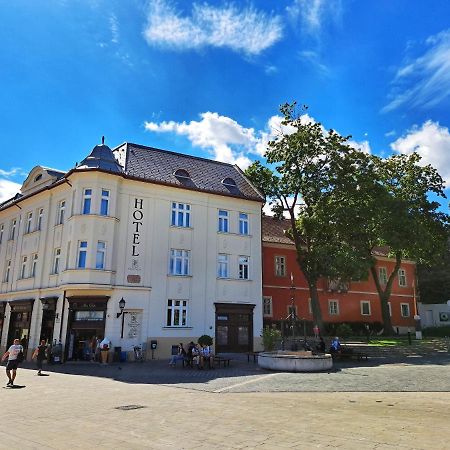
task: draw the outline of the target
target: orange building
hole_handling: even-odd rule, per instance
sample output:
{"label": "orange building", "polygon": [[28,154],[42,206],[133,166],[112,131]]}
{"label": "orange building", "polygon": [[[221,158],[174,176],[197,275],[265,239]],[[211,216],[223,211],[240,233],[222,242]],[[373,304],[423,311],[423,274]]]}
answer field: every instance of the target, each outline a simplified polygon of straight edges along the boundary
{"label": "orange building", "polygon": [[[278,323],[290,317],[292,305],[292,296],[294,296],[294,305],[298,319],[306,322],[309,334],[311,334],[313,323],[309,292],[305,278],[297,263],[295,247],[291,240],[285,235],[285,230],[291,227],[288,220],[278,220],[271,217],[263,217],[262,224],[263,268],[263,311],[265,324]],[[318,285],[319,299],[324,323],[328,332],[333,332],[337,324],[348,323],[356,333],[363,333],[367,324],[374,333],[382,329],[382,320],[380,300],[371,273],[366,280],[345,283],[334,280],[320,279]],[[401,334],[414,329],[415,301],[415,264],[411,261],[404,261],[394,282],[389,304],[394,330]],[[376,254],[377,267],[381,281],[386,280],[395,265],[395,260]],[[293,277],[293,289],[291,283],[291,272]]]}

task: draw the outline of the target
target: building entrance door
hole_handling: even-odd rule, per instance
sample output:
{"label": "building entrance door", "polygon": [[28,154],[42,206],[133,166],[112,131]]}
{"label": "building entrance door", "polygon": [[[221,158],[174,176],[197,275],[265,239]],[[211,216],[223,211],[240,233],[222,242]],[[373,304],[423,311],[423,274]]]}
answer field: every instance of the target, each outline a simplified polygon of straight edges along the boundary
{"label": "building entrance door", "polygon": [[53,297],[51,298],[41,299],[43,308],[43,313],[41,325],[41,329],[39,342],[46,340],[47,344],[51,344],[52,342],[54,331],[56,313],[56,309],[57,297]]}
{"label": "building entrance door", "polygon": [[8,334],[7,347],[11,346],[15,339],[19,339],[23,347],[25,354],[28,347],[30,329],[32,312],[34,300],[30,300],[28,301],[16,301],[10,302],[11,311]]}
{"label": "building entrance door", "polygon": [[255,305],[240,304],[216,303],[216,352],[243,352],[252,351],[253,347],[253,310]]}

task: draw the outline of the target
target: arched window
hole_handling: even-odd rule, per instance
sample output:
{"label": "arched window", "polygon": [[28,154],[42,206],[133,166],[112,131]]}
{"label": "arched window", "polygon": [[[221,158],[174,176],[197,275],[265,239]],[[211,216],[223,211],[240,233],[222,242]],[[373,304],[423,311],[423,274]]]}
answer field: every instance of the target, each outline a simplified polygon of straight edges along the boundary
{"label": "arched window", "polygon": [[38,174],[34,179],[34,183],[35,182],[39,181],[42,177],[42,173]]}
{"label": "arched window", "polygon": [[222,184],[228,187],[236,187],[236,183],[232,178],[228,177],[222,180]]}
{"label": "arched window", "polygon": [[184,169],[177,169],[174,173],[175,177],[181,181],[184,179],[185,180],[190,180],[191,178],[189,173]]}

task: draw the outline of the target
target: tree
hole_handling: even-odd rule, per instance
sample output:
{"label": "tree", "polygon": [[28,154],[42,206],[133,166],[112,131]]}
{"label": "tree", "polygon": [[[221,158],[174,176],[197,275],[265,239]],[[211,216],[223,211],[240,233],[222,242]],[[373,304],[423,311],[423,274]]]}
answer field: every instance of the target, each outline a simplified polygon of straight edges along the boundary
{"label": "tree", "polygon": [[[280,216],[287,212],[291,227],[289,232],[296,249],[298,264],[308,284],[314,321],[320,328],[324,329],[317,287],[318,280],[323,277],[338,277],[348,279],[359,276],[368,270],[367,263],[345,240],[336,237],[344,235],[342,214],[348,214],[348,210],[355,201],[355,191],[349,191],[348,186],[354,187],[354,179],[358,177],[357,169],[362,165],[360,159],[363,155],[348,145],[349,137],[344,137],[331,130],[325,131],[320,123],[303,122],[295,103],[282,105],[280,110],[284,117],[279,135],[268,143],[268,149],[265,156],[270,167],[255,162],[246,171],[247,177],[263,192],[275,215]],[[283,129],[290,131],[284,134]]]}
{"label": "tree", "polygon": [[[365,171],[363,182],[358,185],[359,199],[353,206],[352,217],[340,231],[345,231],[341,238],[347,241],[368,264],[380,299],[385,336],[393,333],[389,309],[389,301],[393,285],[402,262],[406,259],[413,260],[420,264],[431,264],[442,257],[448,238],[449,217],[439,209],[441,204],[430,199],[430,194],[445,199],[443,180],[435,169],[430,165],[420,166],[420,155],[414,153],[410,155],[394,155],[388,158],[370,157],[370,171]],[[379,251],[395,259],[394,269],[389,274],[385,284],[380,280],[374,256]]]}

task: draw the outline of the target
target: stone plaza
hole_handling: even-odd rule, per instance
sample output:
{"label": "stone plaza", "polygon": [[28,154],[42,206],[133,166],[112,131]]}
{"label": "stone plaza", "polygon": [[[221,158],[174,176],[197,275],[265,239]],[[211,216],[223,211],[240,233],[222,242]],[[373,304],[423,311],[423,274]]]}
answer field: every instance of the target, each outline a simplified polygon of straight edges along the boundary
{"label": "stone plaza", "polygon": [[369,358],[368,362],[339,362],[327,373],[286,373],[265,371],[241,355],[232,360],[230,367],[201,371],[183,367],[169,368],[166,361],[158,360],[141,363],[111,364],[105,367],[94,363],[69,363],[59,366],[47,366],[49,377],[37,377],[32,364],[20,369],[16,382],[22,389],[1,389],[1,417],[2,425],[0,448],[42,449],[63,448],[237,449],[318,448],[371,449],[444,449],[450,446],[446,430],[449,418],[448,409],[450,398],[450,354],[443,353],[398,355],[390,358]]}

